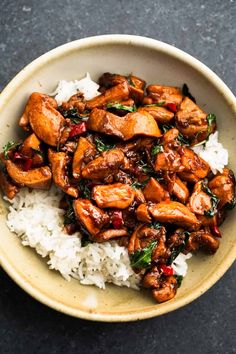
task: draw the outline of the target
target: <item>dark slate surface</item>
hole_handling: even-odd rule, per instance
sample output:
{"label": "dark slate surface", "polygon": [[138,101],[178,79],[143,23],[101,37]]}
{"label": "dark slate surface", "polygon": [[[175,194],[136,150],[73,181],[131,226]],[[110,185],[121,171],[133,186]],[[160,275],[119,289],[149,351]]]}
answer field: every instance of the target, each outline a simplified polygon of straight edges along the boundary
{"label": "dark slate surface", "polygon": [[[214,70],[236,94],[235,70],[236,66],[236,48],[235,44],[236,30],[235,22],[236,14],[236,4],[234,0],[189,1],[185,0],[145,1],[103,0],[99,1],[85,0],[43,1],[1,0],[0,21],[0,90],[23,67],[33,59],[52,48],[72,40],[97,34],[120,33],[143,35],[158,39],[174,45],[195,56]],[[120,324],[94,323],[76,319],[57,313],[32,299],[14,284],[1,269],[0,274],[0,353],[100,353],[176,353],[236,353],[236,303],[235,299],[236,287],[235,277],[236,265],[234,265],[216,285],[198,300],[184,308],[161,317],[134,323]]]}

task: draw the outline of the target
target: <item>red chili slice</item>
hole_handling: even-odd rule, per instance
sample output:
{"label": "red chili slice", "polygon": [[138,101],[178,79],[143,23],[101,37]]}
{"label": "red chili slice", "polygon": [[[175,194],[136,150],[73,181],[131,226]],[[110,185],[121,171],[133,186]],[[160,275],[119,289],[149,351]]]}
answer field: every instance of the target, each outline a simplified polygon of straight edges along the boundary
{"label": "red chili slice", "polygon": [[33,159],[29,158],[26,158],[23,165],[23,170],[26,171],[30,170],[30,167],[31,169],[33,163]]}
{"label": "red chili slice", "polygon": [[69,137],[72,138],[85,132],[86,132],[87,129],[86,126],[85,122],[82,122],[82,123],[74,125],[72,128],[72,130],[70,132]]}
{"label": "red chili slice", "polygon": [[21,153],[17,152],[15,152],[13,156],[13,160],[16,161],[14,160],[24,159],[25,158]]}
{"label": "red chili slice", "polygon": [[178,112],[177,111],[177,105],[174,103],[167,103],[166,106],[166,108],[173,112],[174,113]]}
{"label": "red chili slice", "polygon": [[214,226],[212,229],[213,232],[216,237],[221,238],[222,237],[220,229],[219,230],[218,226]]}
{"label": "red chili slice", "polygon": [[124,222],[123,220],[122,211],[118,210],[116,210],[112,212],[112,224],[115,229],[119,229],[123,226]]}
{"label": "red chili slice", "polygon": [[174,271],[172,267],[171,266],[167,266],[163,264],[164,265],[160,265],[160,269],[166,276],[170,276],[174,274]]}

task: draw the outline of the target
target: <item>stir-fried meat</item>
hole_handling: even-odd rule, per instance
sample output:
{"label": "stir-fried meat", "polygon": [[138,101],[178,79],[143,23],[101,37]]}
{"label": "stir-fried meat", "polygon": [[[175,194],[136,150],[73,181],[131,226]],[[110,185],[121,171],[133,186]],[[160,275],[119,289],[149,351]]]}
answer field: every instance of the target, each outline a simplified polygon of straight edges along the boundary
{"label": "stir-fried meat", "polygon": [[40,147],[41,142],[33,132],[32,134],[27,137],[24,141],[20,148],[20,153],[29,158],[33,158],[33,166],[35,167],[42,166],[44,162],[43,153]]}
{"label": "stir-fried meat", "polygon": [[62,115],[56,110],[57,106],[56,101],[47,95],[35,92],[31,94],[24,111],[23,115],[20,120],[19,125],[23,127],[27,126],[29,124],[34,132],[40,140],[44,141],[47,144],[53,146],[57,146],[60,136],[61,130],[64,124],[64,119]]}
{"label": "stir-fried meat", "polygon": [[198,182],[197,182],[194,187],[193,192],[190,198],[189,203],[190,210],[194,213],[199,215],[203,215],[212,208],[211,196],[205,192],[204,191],[202,188],[202,181]]}
{"label": "stir-fried meat", "polygon": [[223,208],[226,204],[230,205],[233,203],[235,196],[235,180],[233,172],[227,168],[224,168],[223,172],[222,173],[218,173],[209,183],[209,187],[214,194],[219,198],[219,203],[218,205],[219,209]]}
{"label": "stir-fried meat", "polygon": [[79,177],[80,179],[81,175],[82,168],[84,164],[84,160],[86,157],[87,156],[95,156],[96,152],[96,150],[92,143],[86,138],[82,137],[80,137],[78,141],[78,144],[73,157],[72,171],[73,177],[78,179]]}
{"label": "stir-fried meat", "polygon": [[167,246],[168,246],[170,250],[172,250],[179,247],[180,246],[184,245],[186,240],[186,231],[184,229],[180,228],[178,229],[176,229],[174,233],[167,239]]}
{"label": "stir-fried meat", "polygon": [[143,191],[144,196],[147,201],[151,201],[152,202],[157,203],[161,201],[168,200],[170,199],[169,193],[161,186],[159,182],[152,177],[151,177],[149,181],[145,187]]}
{"label": "stir-fried meat", "polygon": [[124,156],[123,152],[119,149],[111,149],[111,150],[103,152],[100,156],[89,163],[82,169],[82,177],[88,179],[92,179],[99,180],[109,176],[115,174],[123,163],[124,161]]}
{"label": "stir-fried meat", "polygon": [[216,252],[219,246],[219,240],[212,235],[208,228],[207,228],[196,231],[190,234],[186,249],[189,252],[193,252],[199,250],[197,249],[202,249],[203,251],[207,253],[212,254]]}
{"label": "stir-fried meat", "polygon": [[173,128],[171,129],[170,129],[166,132],[165,133],[162,138],[163,144],[165,146],[167,146],[175,148],[179,146],[179,143],[176,142],[177,137],[178,139],[179,133],[178,129],[174,128]]}
{"label": "stir-fried meat", "polygon": [[137,205],[139,205],[143,203],[145,203],[145,198],[143,193],[141,189],[135,189],[133,190],[134,194],[134,199]]}
{"label": "stir-fried meat", "polygon": [[97,235],[104,226],[108,223],[109,219],[108,215],[102,210],[97,207],[93,205],[91,201],[87,199],[76,199],[73,204],[75,213],[77,220],[83,224],[91,235],[93,236]]}
{"label": "stir-fried meat", "polygon": [[151,288],[156,289],[154,288],[159,288],[160,284],[160,277],[161,277],[160,273],[158,269],[158,267],[154,266],[156,267],[154,267],[144,275],[142,281],[142,285],[146,288]]}
{"label": "stir-fried meat", "polygon": [[88,120],[87,124],[87,128],[97,132],[115,136],[124,140],[129,140],[134,137],[140,135],[146,136],[157,137],[161,136],[161,133],[156,122],[150,114],[146,111],[129,113],[126,116],[122,117],[117,116],[109,112],[99,109],[93,109]]}
{"label": "stir-fried meat", "polygon": [[181,203],[186,204],[187,201],[189,197],[189,191],[186,185],[179,177],[175,175],[173,178],[172,182],[168,184],[168,191],[174,195]]}
{"label": "stir-fried meat", "polygon": [[145,223],[149,223],[151,222],[151,218],[149,213],[148,208],[146,204],[140,204],[136,210],[136,215],[138,220]]}
{"label": "stir-fried meat", "polygon": [[83,94],[82,93],[78,93],[74,95],[66,102],[63,102],[61,106],[63,112],[64,111],[70,110],[72,109],[76,109],[78,113],[83,113],[85,109],[86,104],[84,100]]}
{"label": "stir-fried meat", "polygon": [[149,210],[153,218],[158,221],[165,223],[171,223],[192,229],[194,229],[199,226],[199,223],[195,215],[184,205],[178,202],[172,201],[165,201],[157,204],[153,204],[149,206]]}
{"label": "stir-fried meat", "polygon": [[31,188],[42,189],[48,190],[49,189],[51,184],[52,174],[50,168],[47,166],[45,166],[28,170],[29,171],[24,171],[17,165],[10,160],[6,160],[6,166],[7,172],[14,182],[18,185],[23,187],[24,186]]}
{"label": "stir-fried meat", "polygon": [[173,276],[167,276],[164,281],[161,282],[160,288],[154,289],[152,290],[152,294],[155,299],[158,303],[161,303],[167,301],[171,299],[176,295],[177,289],[177,281],[175,277]]}
{"label": "stir-fried meat", "polygon": [[128,236],[128,233],[126,228],[121,228],[123,229],[110,229],[102,231],[95,235],[94,236],[94,240],[97,242],[105,242],[109,240]]}
{"label": "stir-fried meat", "polygon": [[155,166],[155,171],[162,171],[177,172],[181,172],[185,169],[184,168],[182,164],[181,157],[177,151],[168,147],[165,147],[163,152],[158,153],[156,157]]}
{"label": "stir-fried meat", "polygon": [[218,214],[220,213],[218,213],[213,216],[199,215],[197,215],[197,217],[200,222],[202,226],[211,227],[213,227],[217,225],[220,225]]}
{"label": "stir-fried meat", "polygon": [[98,185],[93,188],[93,198],[96,202],[99,207],[102,208],[111,208],[124,209],[128,208],[131,203],[133,202],[134,198],[134,193],[133,189],[129,186],[121,183],[114,183],[116,184],[106,185]]}
{"label": "stir-fried meat", "polygon": [[127,82],[124,81],[124,82],[110,88],[100,95],[88,101],[87,100],[86,107],[87,109],[100,108],[105,108],[108,103],[112,101],[113,102],[117,102],[125,100],[129,98],[129,90]]}
{"label": "stir-fried meat", "polygon": [[180,178],[185,181],[195,183],[199,181],[200,179],[204,179],[209,174],[210,170],[210,168],[207,162],[205,161],[190,149],[182,146],[178,150],[179,155],[180,153],[181,159],[181,164],[184,168],[184,170],[179,173]]}
{"label": "stir-fried meat", "polygon": [[[146,97],[143,102],[145,104],[153,104],[158,103],[162,105],[166,106],[169,104],[176,104],[174,105],[178,106],[181,104],[183,97],[180,89],[176,87],[164,86],[154,85],[151,85],[147,86],[147,100]],[[151,101],[149,100],[148,99],[151,99]]]}
{"label": "stir-fried meat", "polygon": [[140,225],[133,233],[130,239],[129,245],[128,246],[128,250],[130,254],[132,254],[137,251],[141,250],[149,246],[152,242],[156,242],[156,244],[152,252],[152,260],[156,262],[160,261],[162,262],[163,260],[168,258],[170,254],[165,244],[166,239],[165,234],[165,228],[161,227],[158,229],[151,228],[145,225]]}
{"label": "stir-fried meat", "polygon": [[196,142],[201,141],[205,139],[209,133],[208,131],[207,114],[196,105],[192,100],[187,97],[185,97],[180,106],[180,108],[176,114],[176,126],[184,136],[192,140],[195,138]]}
{"label": "stir-fried meat", "polygon": [[67,154],[63,152],[56,152],[49,148],[48,153],[48,158],[51,165],[52,173],[53,180],[56,186],[57,186],[65,192],[75,198],[79,197],[78,196],[78,189],[75,187],[71,186],[67,172],[67,167],[69,162],[69,158]]}
{"label": "stir-fried meat", "polygon": [[146,106],[141,109],[147,110],[146,111],[150,114],[151,114],[153,118],[158,122],[156,123],[164,124],[168,124],[173,119],[174,115],[174,113],[163,107],[155,106]]}
{"label": "stir-fried meat", "polygon": [[15,185],[12,182],[8,176],[4,172],[0,170],[0,187],[4,195],[9,199],[13,199],[18,192],[19,192],[19,188]]}

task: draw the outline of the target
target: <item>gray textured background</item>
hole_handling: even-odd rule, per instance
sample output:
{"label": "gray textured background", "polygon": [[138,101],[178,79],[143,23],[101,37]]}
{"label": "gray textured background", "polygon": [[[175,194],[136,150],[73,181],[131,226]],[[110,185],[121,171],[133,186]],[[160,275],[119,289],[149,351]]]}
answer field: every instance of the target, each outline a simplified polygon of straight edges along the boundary
{"label": "gray textured background", "polygon": [[[236,2],[232,0],[216,0],[206,1],[194,0],[186,1],[182,0],[176,1],[104,0],[100,1],[84,0],[56,0],[32,1],[0,0],[0,90],[23,67],[33,59],[52,48],[72,40],[97,34],[120,33],[143,35],[164,41],[182,49],[201,60],[216,72],[236,94],[235,72],[236,66]],[[71,318],[55,312],[36,302],[21,290],[0,269],[0,353],[93,353],[166,353],[170,354],[209,353],[236,353],[236,302],[235,298],[236,288],[235,276],[236,266],[235,264],[216,285],[198,300],[184,308],[164,316],[136,323],[118,324],[94,323]]]}

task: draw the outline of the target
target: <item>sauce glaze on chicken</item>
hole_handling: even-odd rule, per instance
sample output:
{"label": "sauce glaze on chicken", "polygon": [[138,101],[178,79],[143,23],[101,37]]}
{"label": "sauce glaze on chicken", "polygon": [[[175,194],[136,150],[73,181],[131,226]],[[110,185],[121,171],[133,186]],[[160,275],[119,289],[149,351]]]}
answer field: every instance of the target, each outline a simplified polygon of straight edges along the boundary
{"label": "sauce glaze on chicken", "polygon": [[132,266],[135,272],[140,273],[142,286],[149,289],[157,302],[164,302],[174,297],[181,282],[181,276],[174,275],[172,263],[180,252],[184,253],[202,251],[208,254],[213,254],[217,251],[221,234],[219,227],[224,220],[228,209],[234,207],[235,195],[235,181],[233,172],[227,168],[214,176],[211,172],[209,165],[192,150],[191,146],[204,142],[216,129],[216,120],[214,114],[208,114],[199,107],[185,84],[182,90],[176,87],[153,85],[146,86],[145,81],[133,75],[125,76],[115,74],[105,73],[99,78],[100,94],[87,102],[80,92],[58,107],[56,100],[45,94],[35,92],[31,94],[18,124],[27,134],[26,140],[17,142],[11,141],[5,145],[1,158],[0,184],[4,194],[11,199],[18,193],[21,187],[35,188],[48,190],[52,182],[65,193],[59,206],[65,211],[64,222],[68,236],[79,230],[84,243],[114,240],[128,249]]}

